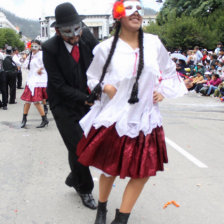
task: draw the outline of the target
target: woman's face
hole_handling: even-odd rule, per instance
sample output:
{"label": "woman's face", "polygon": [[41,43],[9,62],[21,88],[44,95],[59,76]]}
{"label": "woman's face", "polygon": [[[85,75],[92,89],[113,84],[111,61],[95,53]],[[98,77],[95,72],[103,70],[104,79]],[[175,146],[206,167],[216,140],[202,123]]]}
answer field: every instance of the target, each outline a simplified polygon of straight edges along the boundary
{"label": "woman's face", "polygon": [[34,52],[34,54],[40,50],[40,45],[34,42],[34,43],[31,44],[31,50],[33,54]]}
{"label": "woman's face", "polygon": [[127,0],[129,1],[124,1],[124,5],[126,12],[126,16],[121,19],[121,23],[122,27],[128,30],[133,32],[138,31],[142,24],[142,18],[141,13],[142,7],[139,1],[135,0]]}

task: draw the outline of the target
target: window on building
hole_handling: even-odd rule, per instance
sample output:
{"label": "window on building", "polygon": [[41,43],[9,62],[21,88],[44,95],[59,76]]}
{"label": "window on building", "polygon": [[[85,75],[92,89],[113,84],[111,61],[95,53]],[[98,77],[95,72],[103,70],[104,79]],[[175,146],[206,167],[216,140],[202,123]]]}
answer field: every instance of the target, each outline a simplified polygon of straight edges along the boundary
{"label": "window on building", "polygon": [[45,37],[45,31],[43,26],[42,28],[42,32],[41,36],[44,37]]}
{"label": "window on building", "polygon": [[48,37],[48,31],[47,27],[45,27],[46,31],[46,37]]}

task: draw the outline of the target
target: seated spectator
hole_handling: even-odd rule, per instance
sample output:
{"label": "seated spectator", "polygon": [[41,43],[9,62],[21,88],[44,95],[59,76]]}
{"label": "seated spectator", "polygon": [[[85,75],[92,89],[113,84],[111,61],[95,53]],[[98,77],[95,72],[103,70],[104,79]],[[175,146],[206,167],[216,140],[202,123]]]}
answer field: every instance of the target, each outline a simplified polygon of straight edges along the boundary
{"label": "seated spectator", "polygon": [[202,53],[203,55],[202,62],[204,66],[206,64],[206,60],[208,55],[208,53],[206,49],[203,49]]}
{"label": "seated spectator", "polygon": [[217,60],[217,55],[216,54],[212,54],[210,57],[211,64],[209,65],[213,66],[211,65],[217,66],[215,65]]}
{"label": "seated spectator", "polygon": [[212,77],[212,81],[211,81],[206,95],[209,96],[216,90],[214,89],[217,89],[219,84],[222,82],[221,79],[220,79],[218,74],[213,74]]}
{"label": "seated spectator", "polygon": [[194,68],[194,62],[195,58],[194,60],[194,55],[192,50],[188,50],[187,53],[187,57],[186,64],[189,68],[193,69],[191,68]]}
{"label": "seated spectator", "polygon": [[203,77],[204,73],[204,67],[202,63],[198,63],[196,67],[192,70],[195,72],[192,74],[193,76],[197,75],[197,72],[200,72],[202,75]]}
{"label": "seated spectator", "polygon": [[215,65],[211,65],[210,68],[211,75],[212,74],[216,74],[217,72],[216,67],[215,69]]}
{"label": "seated spectator", "polygon": [[224,96],[224,82],[221,82],[218,86],[218,87],[214,92],[214,97],[219,97],[220,98]]}
{"label": "seated spectator", "polygon": [[215,50],[215,54],[218,55],[219,55],[220,50],[223,46],[224,45],[220,42],[218,43],[217,44],[217,48]]}
{"label": "seated spectator", "polygon": [[180,61],[176,63],[176,71],[177,71],[182,74],[185,75],[186,73],[184,67],[181,63]]}
{"label": "seated spectator", "polygon": [[205,64],[205,70],[206,72],[210,70],[210,60],[206,59]]}
{"label": "seated spectator", "polygon": [[206,86],[210,85],[211,77],[211,73],[209,72],[205,72],[205,79],[202,80],[197,82],[197,83],[194,89],[198,94],[202,88]]}
{"label": "seated spectator", "polygon": [[219,62],[224,63],[224,48],[223,47],[221,48],[220,49],[218,58]]}
{"label": "seated spectator", "polygon": [[199,82],[203,80],[204,79],[202,74],[201,71],[199,71],[196,73],[196,77],[192,78],[192,82],[191,83],[190,88],[188,88],[189,91],[194,90],[196,86],[198,83]]}

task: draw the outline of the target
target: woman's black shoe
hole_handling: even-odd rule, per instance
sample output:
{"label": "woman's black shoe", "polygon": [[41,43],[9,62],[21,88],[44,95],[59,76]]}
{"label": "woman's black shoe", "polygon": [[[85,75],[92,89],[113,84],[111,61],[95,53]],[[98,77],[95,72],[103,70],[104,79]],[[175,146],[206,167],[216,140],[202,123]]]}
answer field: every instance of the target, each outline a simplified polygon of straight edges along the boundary
{"label": "woman's black shoe", "polygon": [[43,128],[47,125],[48,125],[49,122],[45,114],[43,117],[42,115],[42,121],[40,125],[35,128]]}
{"label": "woman's black shoe", "polygon": [[21,128],[24,128],[26,126],[27,118],[27,114],[24,114],[23,117],[21,125]]}
{"label": "woman's black shoe", "polygon": [[95,220],[94,224],[106,224],[106,217],[107,211],[106,206],[107,208],[107,202],[105,202],[103,203],[99,201],[98,204],[97,212],[96,216],[96,220]]}
{"label": "woman's black shoe", "polygon": [[110,224],[126,224],[128,223],[128,219],[130,215],[130,213],[120,213],[118,208],[117,210],[116,208],[116,213],[115,218],[113,222]]}

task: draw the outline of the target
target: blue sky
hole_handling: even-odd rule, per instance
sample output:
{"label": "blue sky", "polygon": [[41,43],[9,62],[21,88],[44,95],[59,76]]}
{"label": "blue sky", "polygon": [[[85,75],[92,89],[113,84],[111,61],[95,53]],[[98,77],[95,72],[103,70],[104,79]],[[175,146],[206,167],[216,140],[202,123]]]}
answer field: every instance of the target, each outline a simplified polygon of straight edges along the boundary
{"label": "blue sky", "polygon": [[[0,7],[4,8],[12,12],[18,16],[24,18],[36,19],[37,21],[42,15],[46,15],[49,16],[54,15],[54,10],[57,5],[66,1],[70,2],[76,7],[77,11],[81,14],[89,14],[106,13],[110,13],[114,0],[0,0]],[[161,5],[154,0],[142,0],[144,6],[152,8],[158,11],[160,9]]]}

